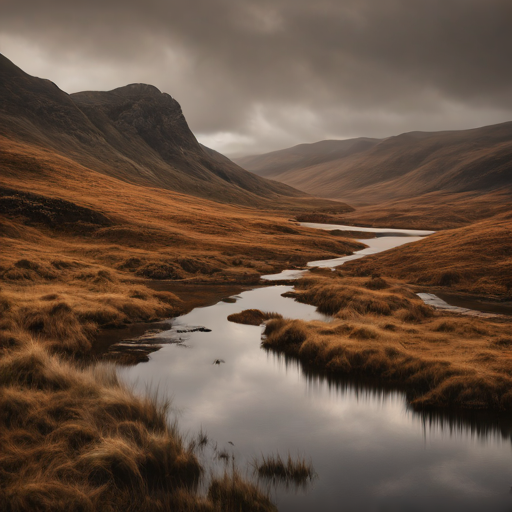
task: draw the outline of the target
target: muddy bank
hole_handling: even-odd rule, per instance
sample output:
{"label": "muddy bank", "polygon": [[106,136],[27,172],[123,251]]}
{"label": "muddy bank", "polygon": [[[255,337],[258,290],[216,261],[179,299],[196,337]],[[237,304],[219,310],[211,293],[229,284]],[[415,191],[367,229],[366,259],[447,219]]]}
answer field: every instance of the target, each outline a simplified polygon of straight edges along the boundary
{"label": "muddy bank", "polygon": [[[150,331],[156,334],[170,328],[170,319],[160,319],[160,321],[136,323],[118,328],[101,328],[93,341],[93,357],[97,359],[107,359],[123,364],[134,364],[147,361],[150,353],[159,349],[164,340],[144,335]],[[150,280],[143,283],[150,289],[161,292],[171,292],[182,301],[179,308],[179,316],[184,315],[196,308],[211,306],[223,300],[229,301],[231,297],[247,290],[257,288],[262,285],[227,284],[169,281]],[[174,342],[174,340],[166,340],[166,342]],[[111,349],[115,344],[115,350]]]}

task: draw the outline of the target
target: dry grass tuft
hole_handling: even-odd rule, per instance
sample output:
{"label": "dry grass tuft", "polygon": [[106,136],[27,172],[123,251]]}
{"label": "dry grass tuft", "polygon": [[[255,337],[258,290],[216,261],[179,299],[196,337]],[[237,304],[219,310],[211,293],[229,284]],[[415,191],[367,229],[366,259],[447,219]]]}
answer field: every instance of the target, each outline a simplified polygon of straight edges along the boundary
{"label": "dry grass tuft", "polygon": [[282,481],[288,483],[293,483],[298,486],[303,485],[315,477],[315,472],[311,462],[306,461],[305,457],[298,457],[294,460],[289,453],[285,462],[278,453],[277,455],[262,456],[261,462],[257,460],[254,464],[259,476],[269,479]]}
{"label": "dry grass tuft", "polygon": [[229,315],[227,319],[232,322],[241,324],[258,326],[268,320],[273,319],[282,318],[282,315],[274,312],[263,312],[259,310],[255,309],[250,309],[240,312]]}
{"label": "dry grass tuft", "polygon": [[[363,278],[342,278],[333,275],[328,281],[320,276],[303,280],[296,289],[296,298],[333,312],[335,317],[326,327],[325,323],[283,319],[269,321],[264,332],[263,347],[298,358],[304,365],[333,377],[345,377],[370,378],[405,389],[409,400],[416,407],[478,408],[505,411],[512,411],[512,357],[509,321],[463,317],[437,312],[426,306],[395,281],[384,292],[377,290],[369,291]],[[383,323],[381,310],[360,306],[377,300],[389,306],[389,311]],[[342,296],[336,298],[335,289]]]}
{"label": "dry grass tuft", "polygon": [[140,398],[128,391],[118,380],[113,367],[101,366],[78,370],[75,366],[52,355],[40,344],[32,340],[26,340],[26,345],[3,356],[0,363],[0,508],[8,512],[84,510],[130,510],[145,511],[166,510],[218,512],[228,510],[275,510],[268,498],[255,487],[236,474],[211,481],[208,497],[201,497],[198,490],[202,469],[193,451],[194,447],[208,443],[207,435],[200,433],[196,442],[187,447],[175,425],[168,424],[169,404],[154,397]]}
{"label": "dry grass tuft", "polygon": [[277,510],[268,497],[254,485],[242,479],[235,471],[232,476],[224,473],[223,477],[213,479],[208,490],[208,497],[219,511],[228,512],[275,512]]}
{"label": "dry grass tuft", "polygon": [[39,343],[32,341],[22,348],[5,355],[0,361],[0,440],[2,447],[0,458],[0,472],[4,497],[3,510],[81,510],[99,510],[107,503],[111,510],[131,509],[152,510],[159,503],[152,495],[172,496],[175,490],[183,490],[192,495],[201,475],[201,468],[195,456],[185,445],[174,426],[168,424],[168,403],[136,397],[120,384],[112,368],[100,367],[80,370],[50,354]]}

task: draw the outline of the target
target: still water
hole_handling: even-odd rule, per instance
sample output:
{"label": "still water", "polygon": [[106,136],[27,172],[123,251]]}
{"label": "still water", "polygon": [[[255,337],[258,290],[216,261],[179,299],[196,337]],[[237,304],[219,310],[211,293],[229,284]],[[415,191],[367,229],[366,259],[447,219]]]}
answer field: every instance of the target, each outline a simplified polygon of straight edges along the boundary
{"label": "still water", "polygon": [[[318,476],[306,489],[272,489],[272,496],[281,511],[508,511],[512,511],[512,457],[510,429],[503,419],[483,420],[475,416],[425,416],[408,409],[403,393],[359,383],[333,382],[305,372],[298,363],[260,349],[262,328],[227,322],[227,315],[251,308],[278,312],[286,317],[329,322],[328,318],[316,312],[315,308],[281,296],[292,286],[273,286],[244,292],[232,303],[220,302],[213,306],[195,309],[187,315],[173,320],[170,329],[159,334],[163,341],[179,340],[180,344],[164,344],[161,350],[152,354],[149,362],[122,370],[122,376],[140,390],[155,389],[172,398],[182,430],[195,434],[202,428],[219,446],[233,455],[239,468],[248,467],[255,457],[278,452],[282,455],[302,455],[311,460]],[[184,332],[202,326],[212,332]],[[212,364],[216,358],[226,362],[219,365]]]}

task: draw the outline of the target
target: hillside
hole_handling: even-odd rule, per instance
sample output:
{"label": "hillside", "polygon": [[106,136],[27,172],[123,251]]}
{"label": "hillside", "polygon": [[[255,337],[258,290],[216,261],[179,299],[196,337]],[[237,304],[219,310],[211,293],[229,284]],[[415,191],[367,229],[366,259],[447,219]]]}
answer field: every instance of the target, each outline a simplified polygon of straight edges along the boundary
{"label": "hillside", "polygon": [[[345,205],[306,196],[284,185],[260,178],[236,166],[228,158],[200,145],[190,131],[177,101],[150,86],[137,84],[106,92],[87,92],[69,96],[49,81],[30,77],[5,58],[0,59],[1,78],[0,189],[0,259],[1,299],[10,305],[0,329],[28,331],[56,344],[65,341],[68,352],[87,353],[91,347],[91,335],[98,325],[116,325],[150,319],[182,309],[176,296],[172,308],[146,287],[150,281],[165,280],[189,284],[208,283],[237,285],[258,282],[259,275],[321,258],[327,258],[361,248],[361,243],[302,228],[287,220],[297,212],[312,211],[344,212],[351,209]],[[55,332],[51,327],[53,320],[46,317],[32,325],[27,319],[63,302],[70,325],[74,325],[74,332]],[[134,292],[130,285],[143,287],[144,292]]]}
{"label": "hillside", "polygon": [[269,177],[275,176],[325,163],[336,161],[367,150],[379,143],[379,139],[360,138],[345,140],[326,140],[310,144],[302,144],[286,149],[276,151],[260,155],[255,155],[238,158],[234,160],[241,166],[261,176]]}
{"label": "hillside", "polygon": [[512,300],[512,212],[508,212],[468,226],[436,233],[414,244],[405,245],[398,248],[352,262],[347,262],[343,269],[361,275],[370,275],[378,273],[407,280],[411,283],[427,287],[431,291],[436,287],[444,291],[464,292],[477,296],[493,297],[508,301]]}
{"label": "hillside", "polygon": [[[454,227],[498,211],[500,207],[510,202],[512,191],[512,122],[469,130],[427,133],[413,132],[381,140],[356,139],[338,142],[338,151],[330,151],[336,141],[305,145],[254,157],[248,157],[238,160],[245,168],[266,177],[278,180],[312,194],[323,197],[346,201],[359,206],[358,210],[347,217],[355,222],[378,223],[383,219],[403,217],[406,224],[416,215],[413,210],[420,204],[426,205],[422,216],[430,209],[430,214],[436,215],[436,208],[441,209],[439,216],[459,216],[460,219],[443,226],[439,218],[436,227]],[[484,204],[485,213],[474,208],[475,202]],[[353,144],[358,151],[348,150]],[[361,140],[367,147],[360,148]]]}
{"label": "hillside", "polygon": [[[297,197],[305,195],[283,184],[263,179],[242,169],[228,159],[202,147],[191,132],[176,100],[150,85],[134,84],[107,92],[86,92],[68,95],[50,81],[29,76],[0,54],[0,133],[7,141],[20,142],[55,153],[102,174],[132,183],[166,189],[224,202],[249,205],[264,205],[280,197]],[[13,163],[3,161],[4,165],[17,167],[18,172],[23,172],[34,163],[20,160]]]}

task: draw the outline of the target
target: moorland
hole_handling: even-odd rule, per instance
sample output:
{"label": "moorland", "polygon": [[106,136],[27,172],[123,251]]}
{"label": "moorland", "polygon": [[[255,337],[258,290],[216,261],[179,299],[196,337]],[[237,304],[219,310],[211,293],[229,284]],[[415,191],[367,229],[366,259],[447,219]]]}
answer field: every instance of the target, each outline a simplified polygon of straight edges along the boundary
{"label": "moorland", "polygon": [[334,317],[330,324],[278,318],[270,312],[249,311],[231,320],[257,325],[266,321],[265,348],[296,358],[304,365],[329,376],[361,378],[403,389],[414,408],[511,410],[510,373],[512,366],[512,343],[508,317],[470,318],[433,310],[416,296],[416,291],[444,291],[505,303],[512,301],[511,123],[464,132],[415,133],[383,140],[332,141],[238,161],[257,176],[196,141],[176,100],[150,85],[133,84],[108,92],[86,92],[68,95],[48,80],[31,77],[0,54],[0,410],[0,506],[7,511],[52,510],[274,510],[268,496],[234,469],[219,477],[208,477],[198,459],[201,437],[184,438],[164,397],[135,395],[118,379],[114,365],[106,362],[108,332],[131,325],[173,317],[249,287],[264,286],[261,275],[304,266],[309,261],[339,257],[364,248],[356,231],[331,232],[301,227],[300,221],[440,230],[421,241],[349,263],[335,272],[315,270],[297,282],[292,297]]}

